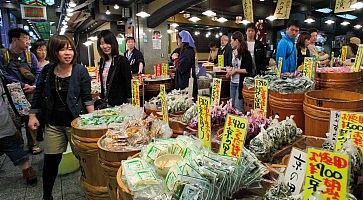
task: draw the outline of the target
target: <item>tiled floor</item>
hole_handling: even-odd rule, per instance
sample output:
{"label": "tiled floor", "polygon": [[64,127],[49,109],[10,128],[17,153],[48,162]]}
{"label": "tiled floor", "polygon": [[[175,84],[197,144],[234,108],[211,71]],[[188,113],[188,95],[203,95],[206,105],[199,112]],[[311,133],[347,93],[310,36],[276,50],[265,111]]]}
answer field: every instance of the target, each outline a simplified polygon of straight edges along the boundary
{"label": "tiled floor", "polygon": [[[42,200],[42,177],[43,157],[43,153],[38,155],[30,155],[29,157],[33,168],[37,171],[38,177],[38,181],[37,185],[33,186],[27,186],[25,182],[22,177],[22,173],[20,168],[14,166],[8,157],[4,155],[0,155],[0,200]],[[55,200],[81,200],[85,199],[84,194],[79,184],[80,170],[70,174],[59,176],[57,178],[53,190],[53,196]]]}

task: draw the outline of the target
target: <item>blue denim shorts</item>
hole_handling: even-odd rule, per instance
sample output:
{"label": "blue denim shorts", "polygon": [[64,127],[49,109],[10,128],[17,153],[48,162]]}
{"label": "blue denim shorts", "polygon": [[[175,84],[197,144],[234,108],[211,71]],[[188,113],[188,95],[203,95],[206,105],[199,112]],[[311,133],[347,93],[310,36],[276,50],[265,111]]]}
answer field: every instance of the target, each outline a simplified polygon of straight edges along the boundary
{"label": "blue denim shorts", "polygon": [[15,135],[11,135],[13,136],[9,136],[2,138],[0,138],[0,154],[1,154],[5,153],[11,160],[15,166],[21,164],[29,159],[28,154],[20,145]]}

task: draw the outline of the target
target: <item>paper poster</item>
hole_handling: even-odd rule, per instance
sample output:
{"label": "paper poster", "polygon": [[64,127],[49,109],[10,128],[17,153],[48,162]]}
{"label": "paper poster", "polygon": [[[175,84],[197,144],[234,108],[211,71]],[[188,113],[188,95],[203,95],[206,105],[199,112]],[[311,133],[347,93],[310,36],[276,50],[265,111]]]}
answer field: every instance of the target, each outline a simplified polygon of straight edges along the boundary
{"label": "paper poster", "polygon": [[333,140],[336,140],[337,136],[339,122],[340,116],[340,111],[331,111],[330,118],[329,129],[329,133],[333,135]]}
{"label": "paper poster", "polygon": [[131,80],[132,94],[132,105],[138,107],[140,107],[140,97],[139,84],[139,80],[137,79],[133,79]]}
{"label": "paper poster", "polygon": [[281,57],[279,57],[278,61],[278,65],[276,69],[277,69],[277,77],[280,78],[281,78],[282,72],[282,64],[283,58]]}
{"label": "paper poster", "polygon": [[224,55],[218,55],[218,67],[224,67]]}
{"label": "paper poster", "polygon": [[347,57],[348,50],[348,46],[342,46],[341,53],[341,61],[344,61],[342,62],[346,61]]}
{"label": "paper poster", "polygon": [[154,67],[154,73],[155,77],[160,77],[162,73],[162,65],[160,64],[155,64]]}
{"label": "paper poster", "polygon": [[314,63],[314,59],[311,57],[305,57],[304,59],[304,63],[303,76],[311,80],[314,80],[313,73],[313,71],[315,71]]}
{"label": "paper poster", "polygon": [[349,138],[357,145],[362,152],[363,152],[363,144],[362,140],[363,136],[363,113],[353,112],[348,112],[342,111],[340,117],[339,121],[336,146],[335,145],[335,150],[338,151],[341,149],[345,141]]}
{"label": "paper poster", "polygon": [[161,84],[160,87],[160,95],[162,107],[163,121],[167,123],[168,124],[169,124],[168,113],[167,94],[166,96],[165,84]]}
{"label": "paper poster", "polygon": [[242,0],[243,9],[244,17],[244,18],[250,22],[254,22],[253,13],[253,7],[252,0]]}
{"label": "paper poster", "polygon": [[345,154],[320,150],[319,149],[309,148],[308,151],[308,155],[304,188],[304,200],[309,200],[309,197],[317,193],[321,193],[319,199],[326,200],[333,199],[337,199],[341,200],[345,199],[347,192],[348,173],[349,167],[349,156]]}
{"label": "paper poster", "polygon": [[198,137],[206,148],[211,148],[211,101],[209,97],[202,96],[198,96],[197,110],[198,112]]}
{"label": "paper poster", "polygon": [[220,147],[219,152],[220,155],[225,155],[239,158],[242,152],[248,127],[248,119],[245,117],[241,117],[233,115],[228,114],[227,117],[224,127],[224,129]]}
{"label": "paper poster", "polygon": [[166,63],[162,63],[162,76],[164,77],[168,77],[168,64]]}
{"label": "paper poster", "polygon": [[268,92],[268,80],[260,79],[255,79],[255,87],[254,104],[254,108],[255,110],[259,109],[261,112],[262,110],[266,117],[267,115],[267,110]]}
{"label": "paper poster", "polygon": [[222,79],[217,78],[213,78],[212,88],[212,92],[211,99],[212,105],[220,105],[221,85],[222,87]]}
{"label": "paper poster", "polygon": [[296,195],[300,194],[303,184],[305,176],[307,157],[307,153],[301,150],[297,149],[293,147],[290,156],[287,168],[285,172],[284,181],[284,183],[288,186],[290,191],[292,195]]}
{"label": "paper poster", "polygon": [[359,72],[361,71],[360,67],[362,63],[363,55],[363,44],[359,44],[358,50],[356,55],[355,60],[353,67],[353,71],[355,72]]}
{"label": "paper poster", "polygon": [[357,0],[336,0],[335,3],[335,8],[334,13],[338,13],[342,12],[353,11],[354,9],[355,8],[351,8],[349,7],[357,2]]}
{"label": "paper poster", "polygon": [[289,19],[290,15],[291,8],[292,2],[292,0],[278,0],[275,11],[274,15],[276,18],[277,19]]}

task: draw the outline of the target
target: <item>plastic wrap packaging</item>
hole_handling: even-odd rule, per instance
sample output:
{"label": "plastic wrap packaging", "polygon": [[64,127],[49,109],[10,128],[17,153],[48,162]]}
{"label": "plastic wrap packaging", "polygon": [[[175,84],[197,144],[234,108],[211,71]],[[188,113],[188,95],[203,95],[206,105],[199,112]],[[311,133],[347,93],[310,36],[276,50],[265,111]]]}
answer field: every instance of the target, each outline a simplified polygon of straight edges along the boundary
{"label": "plastic wrap packaging", "polygon": [[289,78],[285,79],[281,79],[274,81],[270,83],[270,90],[283,94],[302,93],[304,93],[314,89],[314,82],[304,77],[300,77],[302,78],[295,78],[293,79]]}
{"label": "plastic wrap packaging", "polygon": [[20,115],[24,116],[25,115],[29,115],[29,113],[31,105],[27,99],[23,91],[19,82],[15,83],[8,84],[6,85],[9,91],[11,97],[16,109]]}
{"label": "plastic wrap packaging", "polygon": [[101,86],[100,82],[94,79],[92,79],[91,84],[91,94],[100,94],[101,92]]}
{"label": "plastic wrap packaging", "polygon": [[258,75],[254,77],[245,77],[243,84],[245,86],[249,89],[254,88],[255,86],[255,80],[257,79],[261,79],[268,80],[269,84],[270,83],[273,81],[277,80],[278,78],[276,73],[272,73],[274,74]]}
{"label": "plastic wrap packaging", "polygon": [[193,117],[197,116],[197,106],[198,105],[194,104],[183,114],[182,118],[182,122],[184,123],[188,123],[187,124],[191,121]]}
{"label": "plastic wrap packaging", "polygon": [[[192,99],[188,97],[188,93],[187,89],[183,89],[185,90],[173,90],[167,94],[168,110],[169,113],[172,113],[183,112],[190,108],[194,103]],[[153,98],[148,101],[150,102],[145,103],[145,107],[149,109],[157,110],[161,110],[161,104],[160,93],[157,97],[153,97]]]}

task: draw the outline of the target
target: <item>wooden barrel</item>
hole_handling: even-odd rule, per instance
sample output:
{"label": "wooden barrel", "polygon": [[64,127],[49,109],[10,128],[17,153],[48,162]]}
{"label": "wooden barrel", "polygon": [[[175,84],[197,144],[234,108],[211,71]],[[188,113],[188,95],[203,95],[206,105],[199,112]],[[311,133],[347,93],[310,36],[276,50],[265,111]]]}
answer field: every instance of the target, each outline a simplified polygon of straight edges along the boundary
{"label": "wooden barrel", "polygon": [[359,92],[358,87],[360,83],[361,79],[361,73],[359,72],[343,73],[322,73],[318,72],[316,75],[315,79],[316,83],[316,89],[320,90],[331,89],[345,90],[357,92],[358,90]]}
{"label": "wooden barrel", "polygon": [[222,79],[221,92],[221,103],[222,101],[226,103],[230,98],[230,79],[229,79],[225,77],[226,73],[226,71],[219,71],[214,73],[216,73],[216,78],[218,78]]}
{"label": "wooden barrel", "polygon": [[108,191],[105,180],[104,175],[100,172],[102,169],[98,161],[98,148],[97,143],[100,137],[104,135],[107,131],[107,129],[86,129],[78,127],[78,122],[79,118],[76,119],[71,122],[72,129],[72,133],[71,142],[77,155],[80,162],[81,173],[80,183],[81,181],[81,186],[85,192],[87,200],[98,200],[109,199]]}
{"label": "wooden barrel", "polygon": [[252,111],[250,110],[254,109],[254,95],[255,91],[254,87],[252,88],[248,88],[245,86],[244,85],[242,91],[243,97],[244,111],[247,112]]}
{"label": "wooden barrel", "polygon": [[289,116],[294,115],[294,120],[299,128],[304,129],[304,114],[303,109],[304,93],[290,94],[283,94],[270,90],[269,91],[269,95],[268,99],[270,107],[270,116],[279,115],[279,119],[280,121],[285,119]]}
{"label": "wooden barrel", "polygon": [[305,93],[303,107],[305,118],[305,134],[308,135],[320,137],[326,137],[329,127],[330,113],[331,110],[346,111],[351,111],[356,112],[363,111],[363,94],[348,91],[340,90],[316,90]]}
{"label": "wooden barrel", "polygon": [[159,80],[145,79],[144,82],[144,91],[145,101],[147,101],[154,97],[158,95],[160,91],[160,84],[165,84],[165,88],[166,92],[170,92],[173,88],[172,79]]}
{"label": "wooden barrel", "polygon": [[121,161],[126,159],[130,156],[132,156],[140,152],[140,150],[131,151],[125,152],[119,152],[111,151],[105,148],[102,144],[103,139],[107,136],[104,135],[99,139],[97,144],[99,149],[98,156],[99,163],[103,170],[103,173],[105,178],[106,184],[108,187],[108,193],[111,200],[116,200],[117,198],[117,187],[116,176],[117,172],[121,165]]}
{"label": "wooden barrel", "polygon": [[122,177],[122,167],[120,167],[117,172],[116,178],[117,184],[117,200],[133,200],[133,197],[130,191],[127,186],[123,181],[121,177]]}

